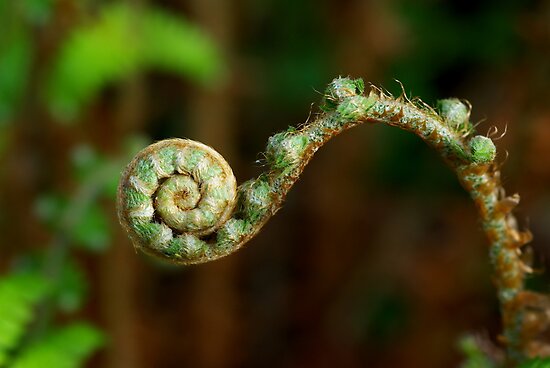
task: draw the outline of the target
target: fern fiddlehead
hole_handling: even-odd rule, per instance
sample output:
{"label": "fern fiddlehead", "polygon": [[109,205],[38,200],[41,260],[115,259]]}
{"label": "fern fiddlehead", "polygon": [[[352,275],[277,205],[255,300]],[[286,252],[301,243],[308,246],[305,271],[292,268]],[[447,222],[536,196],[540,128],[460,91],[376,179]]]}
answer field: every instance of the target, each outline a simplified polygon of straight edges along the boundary
{"label": "fern fiddlehead", "polygon": [[[500,174],[495,163],[496,147],[490,138],[475,134],[475,130],[469,121],[470,107],[457,99],[441,100],[437,111],[418,101],[410,101],[404,96],[396,99],[373,87],[365,96],[363,81],[346,78],[337,78],[330,83],[324,95],[321,112],[311,123],[276,134],[268,139],[265,155],[269,170],[255,179],[245,182],[237,188],[230,168],[220,156],[208,147],[192,141],[173,139],[153,144],[138,154],[124,173],[119,188],[118,205],[119,217],[135,246],[149,253],[177,263],[189,264],[210,261],[227,255],[239,249],[258,232],[267,221],[281,206],[286,195],[316,151],[329,140],[343,131],[362,123],[382,123],[412,132],[432,147],[455,172],[462,185],[470,194],[478,209],[483,227],[490,241],[490,258],[493,265],[499,300],[502,308],[504,329],[503,340],[507,344],[510,358],[517,361],[522,359],[522,335],[523,313],[519,300],[522,294],[526,269],[520,258],[520,247],[530,241],[530,232],[519,232],[511,210],[518,204],[519,196],[507,197],[500,183]],[[217,162],[212,167],[208,166],[211,160]],[[220,189],[221,182],[228,186]]]}
{"label": "fern fiddlehead", "polygon": [[201,237],[206,237],[225,225],[233,211],[236,203],[236,180],[230,167],[220,154],[208,146],[194,141],[182,139],[169,139],[152,144],[137,154],[124,173],[119,187],[118,198],[119,219],[128,232],[135,245],[147,252],[177,263],[191,263],[205,261],[212,257],[212,251]]}

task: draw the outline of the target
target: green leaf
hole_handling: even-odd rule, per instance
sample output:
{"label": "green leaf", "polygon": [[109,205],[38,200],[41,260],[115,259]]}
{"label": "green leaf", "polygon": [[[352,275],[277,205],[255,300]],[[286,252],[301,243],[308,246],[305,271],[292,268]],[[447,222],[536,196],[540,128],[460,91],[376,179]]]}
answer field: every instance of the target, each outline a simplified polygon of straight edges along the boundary
{"label": "green leaf", "polygon": [[[67,257],[59,269],[54,281],[50,281],[51,292],[50,292],[52,300],[56,305],[59,310],[69,313],[77,310],[82,306],[87,292],[88,286],[85,274],[81,268],[72,257]],[[44,264],[45,256],[44,252],[28,253],[18,259],[14,266],[14,272],[21,273],[31,273],[38,274],[44,270]]]}
{"label": "green leaf", "polygon": [[536,358],[526,362],[519,366],[519,368],[550,368],[550,358]]}
{"label": "green leaf", "polygon": [[10,275],[0,280],[0,366],[4,365],[8,358],[11,350],[16,347],[24,333],[26,326],[30,323],[33,318],[33,309],[37,302],[46,296],[50,289],[48,282],[37,275],[31,274],[18,274],[16,275]]}
{"label": "green leaf", "polygon": [[144,63],[150,67],[175,73],[184,77],[188,77],[200,83],[208,84],[219,78],[222,71],[222,65],[219,53],[213,44],[201,30],[182,19],[157,9],[150,9],[143,15],[141,27],[143,27],[142,52]]}
{"label": "green leaf", "polygon": [[200,30],[181,19],[170,14],[154,8],[137,9],[128,5],[114,3],[104,7],[98,19],[74,30],[65,42],[48,78],[45,96],[49,108],[60,120],[68,122],[75,118],[83,106],[89,103],[100,90],[107,85],[118,82],[140,71],[151,68],[156,68],[181,75],[203,83],[211,82],[221,72],[221,62],[215,46]]}
{"label": "green leaf", "polygon": [[105,339],[102,333],[94,327],[85,323],[76,323],[58,330],[54,331],[44,338],[28,347],[18,356],[10,367],[13,368],[42,368],[46,367],[65,368],[74,368],[81,367],[86,359],[95,351],[104,344]]}
{"label": "green leaf", "polygon": [[54,114],[67,121],[75,117],[82,104],[87,103],[104,85],[130,75],[136,71],[140,62],[138,47],[139,42],[130,31],[131,20],[128,12],[118,11],[116,7],[109,7],[104,9],[99,19],[93,23],[86,24],[74,30],[62,46],[61,50],[49,79],[46,96],[50,108]]}

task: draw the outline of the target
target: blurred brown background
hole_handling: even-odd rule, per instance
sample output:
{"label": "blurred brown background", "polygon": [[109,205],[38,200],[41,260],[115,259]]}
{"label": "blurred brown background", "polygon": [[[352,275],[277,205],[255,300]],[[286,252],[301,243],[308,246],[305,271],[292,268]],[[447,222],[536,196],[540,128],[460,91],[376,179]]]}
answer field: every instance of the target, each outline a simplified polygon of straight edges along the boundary
{"label": "blurred brown background", "polygon": [[[89,361],[89,367],[222,367],[457,367],[462,357],[456,346],[460,336],[474,331],[495,339],[499,331],[499,312],[488,264],[487,247],[472,204],[444,164],[417,137],[389,127],[367,126],[348,131],[320,150],[278,213],[246,248],[235,255],[210,264],[188,267],[167,266],[134,251],[117,223],[112,191],[93,198],[94,208],[81,211],[80,216],[93,211],[75,236],[53,218],[105,164],[114,164],[120,173],[128,154],[155,140],[172,137],[187,137],[213,146],[230,162],[240,183],[263,171],[257,160],[270,134],[304,122],[316,107],[326,83],[338,75],[361,77],[399,96],[402,82],[407,93],[434,105],[437,98],[457,96],[473,103],[472,120],[483,135],[492,125],[508,132],[497,144],[500,162],[506,160],[502,178],[507,191],[523,196],[517,214],[521,224],[534,232],[535,266],[544,270],[550,249],[550,1],[400,0],[380,1],[290,0],[148,0],[126,1],[27,0],[5,2],[0,8],[0,68],[1,200],[0,227],[3,235],[0,268],[5,274],[27,269],[30,258],[54,268],[44,277],[60,277],[54,269],[70,259],[81,271],[79,308],[55,313],[48,323],[54,324],[78,318],[90,321],[106,333],[107,343]],[[166,61],[132,61],[132,49],[156,41],[141,34],[140,21],[152,8],[191,24],[215,50],[210,61],[197,56],[196,66],[178,69],[177,43],[155,44],[168,50]],[[74,35],[102,22],[106,8],[120,6],[135,15],[134,41],[117,45],[107,30],[80,50]],[[538,274],[528,279],[531,287],[546,291],[547,279]],[[182,45],[190,59],[195,55],[191,44]],[[125,148],[134,137],[142,137],[130,150]],[[102,55],[92,49],[110,46]],[[56,264],[56,247],[64,249]]]}

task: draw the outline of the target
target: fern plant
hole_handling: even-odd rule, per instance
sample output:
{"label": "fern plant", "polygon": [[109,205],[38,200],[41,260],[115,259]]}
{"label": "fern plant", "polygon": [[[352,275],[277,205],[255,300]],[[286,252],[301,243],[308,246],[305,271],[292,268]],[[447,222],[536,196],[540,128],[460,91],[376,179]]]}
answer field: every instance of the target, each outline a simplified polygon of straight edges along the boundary
{"label": "fern plant", "polygon": [[[437,111],[418,100],[409,100],[405,95],[395,99],[374,86],[365,94],[365,85],[361,79],[335,78],[324,93],[322,110],[312,122],[269,137],[264,155],[268,170],[257,178],[244,183],[235,190],[235,180],[227,163],[213,149],[196,142],[173,139],[159,142],[142,150],[128,166],[121,179],[118,192],[118,212],[121,223],[137,248],[168,261],[183,264],[200,263],[215,260],[235,252],[256,235],[270,218],[280,209],[285,197],[317,150],[342,131],[364,123],[382,123],[414,133],[434,149],[455,173],[477,207],[482,225],[490,244],[490,256],[503,318],[503,342],[507,351],[507,364],[515,365],[530,356],[544,354],[545,342],[539,339],[545,325],[536,322],[546,320],[545,310],[531,308],[535,301],[546,296],[524,290],[524,278],[531,268],[521,260],[521,248],[532,239],[529,230],[519,230],[512,211],[519,201],[519,195],[507,196],[501,184],[495,145],[489,137],[478,135],[469,120],[470,107],[457,99],[441,100]],[[478,363],[491,361],[478,357]]]}

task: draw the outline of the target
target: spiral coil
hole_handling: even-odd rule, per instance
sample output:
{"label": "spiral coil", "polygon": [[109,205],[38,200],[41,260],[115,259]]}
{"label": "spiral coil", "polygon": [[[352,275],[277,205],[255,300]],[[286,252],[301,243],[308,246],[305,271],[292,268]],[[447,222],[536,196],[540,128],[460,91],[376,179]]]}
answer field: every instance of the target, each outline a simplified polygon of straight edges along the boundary
{"label": "spiral coil", "polygon": [[457,99],[442,100],[436,110],[415,99],[411,100],[405,95],[395,98],[374,87],[365,95],[365,83],[361,79],[340,78],[333,80],[326,89],[321,106],[322,112],[313,121],[296,128],[292,127],[269,138],[264,157],[267,170],[256,178],[245,182],[238,189],[231,169],[222,157],[211,148],[200,143],[182,139],[171,139],[153,144],[140,152],[128,166],[121,179],[118,196],[118,212],[121,223],[128,233],[135,246],[148,253],[172,262],[187,264],[211,261],[235,252],[256,235],[266,223],[281,207],[288,192],[299,178],[305,167],[317,150],[332,138],[344,131],[362,123],[380,123],[401,128],[418,136],[434,149],[452,169],[477,206],[483,228],[491,243],[491,261],[495,267],[495,278],[504,321],[503,337],[507,340],[509,356],[522,357],[524,347],[520,338],[527,333],[521,323],[524,313],[518,306],[524,293],[524,278],[529,269],[522,261],[520,248],[531,240],[529,231],[520,232],[511,211],[519,201],[519,196],[506,197],[501,184],[499,166],[496,162],[496,148],[491,138],[477,134],[470,120],[471,105]]}
{"label": "spiral coil", "polygon": [[178,263],[186,263],[194,258],[207,257],[210,249],[204,238],[213,233],[228,221],[235,207],[237,189],[236,180],[230,167],[221,155],[210,147],[198,142],[184,139],[169,139],[152,144],[137,154],[124,171],[118,189],[118,210],[119,220],[128,233],[134,245],[144,251]]}

